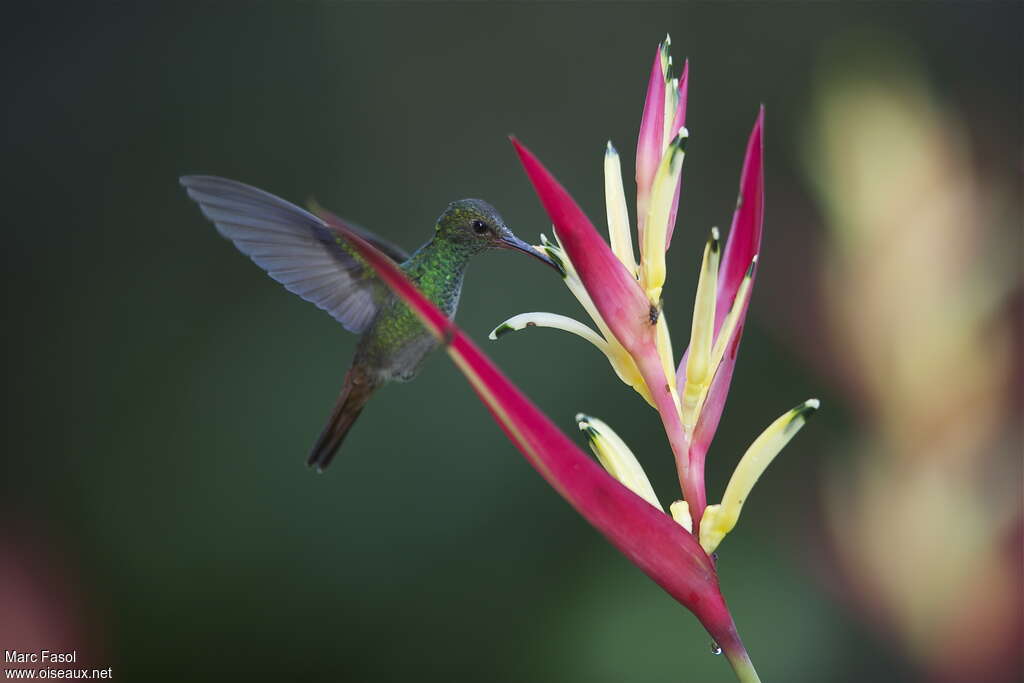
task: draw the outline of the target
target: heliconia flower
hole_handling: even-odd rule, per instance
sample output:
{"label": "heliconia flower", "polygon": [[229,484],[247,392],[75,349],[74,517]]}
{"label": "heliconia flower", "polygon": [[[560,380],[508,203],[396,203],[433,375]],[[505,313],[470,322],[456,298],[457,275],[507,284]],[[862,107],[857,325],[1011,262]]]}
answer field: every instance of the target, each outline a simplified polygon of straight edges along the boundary
{"label": "heliconia flower", "polygon": [[[535,326],[560,328],[587,340],[604,353],[618,376],[657,409],[675,458],[683,499],[671,503],[667,514],[632,450],[602,421],[582,415],[576,417],[598,459],[610,475],[648,504],[660,520],[673,519],[675,529],[697,540],[707,558],[734,527],[757,479],[818,406],[817,400],[806,401],[774,422],[754,441],[737,466],[720,503],[708,507],[704,471],[705,458],[720,419],[734,368],[756,273],[762,232],[764,199],[763,106],[750,133],[742,170],[736,209],[724,247],[717,227],[712,229],[702,257],[688,347],[677,367],[668,326],[662,310],[662,293],[666,278],[665,254],[672,237],[678,205],[682,163],[689,134],[684,126],[687,100],[688,63],[678,81],[672,77],[668,37],[658,49],[650,77],[638,142],[636,165],[639,262],[635,256],[619,156],[611,142],[607,143],[604,161],[605,198],[609,243],[605,242],[573,198],[532,152],[516,140],[512,141],[525,170],[553,224],[558,244],[543,238],[538,248],[564,267],[564,281],[593,320],[597,331],[569,317],[551,313],[527,313],[511,318],[490,333],[493,340],[504,332]],[[741,679],[757,679],[737,667]]]}
{"label": "heliconia flower", "polygon": [[[629,559],[675,599],[695,614],[724,653],[741,681],[759,681],[722,596],[714,564],[691,533],[661,509],[656,499],[646,500],[597,465],[565,435],[484,355],[462,331],[409,281],[393,261],[339,221],[329,223],[344,236],[389,287],[419,316],[424,325],[441,343],[505,433],[538,472],[571,505]],[[590,419],[589,426],[604,442],[599,448],[609,448],[616,467],[624,467],[621,474],[637,486],[638,476],[647,481],[635,460],[624,462],[621,441],[604,426]]]}

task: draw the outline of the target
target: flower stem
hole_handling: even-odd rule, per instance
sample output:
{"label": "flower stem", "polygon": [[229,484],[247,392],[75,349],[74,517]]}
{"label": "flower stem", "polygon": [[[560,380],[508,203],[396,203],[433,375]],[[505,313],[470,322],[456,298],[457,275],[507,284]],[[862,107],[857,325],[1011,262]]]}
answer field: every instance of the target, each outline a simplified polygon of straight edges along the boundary
{"label": "flower stem", "polygon": [[702,624],[726,658],[740,683],[761,683],[729,611],[723,600],[719,609],[708,611],[704,617],[698,616]]}
{"label": "flower stem", "polygon": [[[683,428],[677,403],[674,398],[659,356],[653,344],[647,349],[643,349],[638,352],[630,351],[649,389],[662,420],[664,428],[675,458],[679,480],[684,499],[688,502],[691,512],[702,513],[706,505],[706,498],[703,468],[690,468],[689,450],[690,440]],[[694,536],[699,534],[699,516],[693,515]]]}
{"label": "flower stem", "polygon": [[[681,470],[679,474],[682,489],[689,504],[689,508],[694,527],[694,535],[699,537],[700,523],[707,504],[706,495],[703,460],[696,464],[687,456],[689,467],[685,475]],[[687,438],[688,447],[691,443]]]}
{"label": "flower stem", "polygon": [[745,649],[741,647],[737,650],[731,648],[724,650],[726,657],[733,669],[740,683],[760,683],[760,679]]}

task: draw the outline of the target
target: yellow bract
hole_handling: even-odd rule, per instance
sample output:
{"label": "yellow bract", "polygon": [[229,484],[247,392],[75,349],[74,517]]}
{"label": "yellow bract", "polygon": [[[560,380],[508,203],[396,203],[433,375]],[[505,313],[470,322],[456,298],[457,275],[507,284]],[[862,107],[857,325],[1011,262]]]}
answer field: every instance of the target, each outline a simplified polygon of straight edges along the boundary
{"label": "yellow bract", "polygon": [[650,203],[643,231],[641,248],[640,281],[652,305],[659,305],[666,276],[665,257],[671,210],[685,154],[683,148],[688,137],[688,133],[684,127],[664,152],[653,182]]}
{"label": "yellow bract", "polygon": [[722,361],[729,343],[735,331],[742,312],[749,298],[753,275],[759,256],[755,255],[738,289],[731,307],[717,335],[711,357],[711,367],[716,368]]}
{"label": "yellow bract", "polygon": [[681,500],[672,503],[670,507],[670,512],[674,520],[686,529],[692,533],[692,529],[693,525],[688,503]]}
{"label": "yellow bract", "polygon": [[[748,301],[752,284],[753,275],[758,258],[755,254],[741,283],[728,313],[723,321],[715,340],[710,356],[710,377],[700,386],[700,390],[693,413],[694,422],[698,419],[703,409],[715,373],[722,362],[736,330],[739,320]],[[717,313],[712,313],[713,319]]]}
{"label": "yellow bract", "polygon": [[576,415],[576,420],[581,431],[586,432],[591,447],[600,462],[610,474],[628,488],[659,510],[663,509],[643,469],[632,452],[617,434],[605,422],[581,413]]}
{"label": "yellow bract", "polygon": [[608,227],[611,248],[618,258],[632,275],[636,276],[637,266],[634,255],[628,212],[621,172],[621,165],[618,153],[609,141],[607,145],[604,164],[605,180],[605,191]]}
{"label": "yellow bract", "polygon": [[751,444],[735,469],[719,505],[710,505],[706,508],[700,523],[700,543],[708,554],[713,553],[721,541],[736,525],[743,505],[754,485],[774,458],[806,422],[807,418],[820,407],[818,399],[811,399],[791,410],[776,420]]}
{"label": "yellow bract", "polygon": [[686,378],[682,399],[682,422],[687,434],[692,432],[698,418],[701,398],[706,392],[713,377],[715,368],[711,365],[711,356],[713,341],[720,249],[718,228],[712,228],[710,237],[705,247],[695,300],[689,351],[686,368]]}

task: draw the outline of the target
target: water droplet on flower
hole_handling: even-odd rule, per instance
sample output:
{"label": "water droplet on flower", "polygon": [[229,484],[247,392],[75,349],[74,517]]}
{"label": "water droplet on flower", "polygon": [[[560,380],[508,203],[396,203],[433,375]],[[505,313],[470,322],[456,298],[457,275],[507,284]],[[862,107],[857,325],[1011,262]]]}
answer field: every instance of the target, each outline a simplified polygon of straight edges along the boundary
{"label": "water droplet on flower", "polygon": [[723,651],[716,641],[711,641],[710,648],[711,653],[716,656],[721,655]]}

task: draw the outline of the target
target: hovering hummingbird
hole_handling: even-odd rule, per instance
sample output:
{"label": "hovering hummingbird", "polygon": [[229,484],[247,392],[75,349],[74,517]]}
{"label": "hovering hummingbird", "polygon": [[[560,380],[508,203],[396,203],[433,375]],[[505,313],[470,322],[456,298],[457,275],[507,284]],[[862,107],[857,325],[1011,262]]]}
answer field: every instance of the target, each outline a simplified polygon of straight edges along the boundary
{"label": "hovering hummingbird", "polygon": [[433,236],[411,255],[369,231],[322,211],[323,219],[283,199],[240,182],[213,176],[182,176],[179,181],[220,233],[287,289],[329,313],[349,331],[361,334],[354,358],[330,417],[309,455],[308,464],[324,471],[374,391],[386,382],[411,380],[416,376],[426,355],[438,344],[413,313],[387,287],[330,223],[341,222],[393,259],[425,295],[451,318],[455,315],[468,262],[473,256],[494,248],[514,249],[532,256],[561,272],[559,265],[515,236],[492,205],[476,198],[453,201],[437,219]]}

